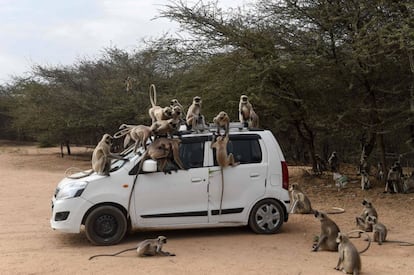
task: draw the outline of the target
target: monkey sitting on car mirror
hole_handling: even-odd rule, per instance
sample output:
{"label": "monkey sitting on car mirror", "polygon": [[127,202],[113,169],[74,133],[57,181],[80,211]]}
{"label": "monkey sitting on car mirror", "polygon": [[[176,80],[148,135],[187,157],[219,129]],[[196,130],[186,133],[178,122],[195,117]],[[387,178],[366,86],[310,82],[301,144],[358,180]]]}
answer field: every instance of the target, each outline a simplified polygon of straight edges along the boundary
{"label": "monkey sitting on car mirror", "polygon": [[153,239],[147,239],[139,243],[138,243],[137,247],[126,249],[113,254],[100,254],[92,256],[88,259],[90,260],[97,257],[106,256],[116,256],[122,253],[129,251],[136,250],[137,254],[138,257],[153,256],[177,256],[173,253],[168,252],[162,250],[163,245],[167,243],[167,238],[164,236],[158,236],[157,238]]}

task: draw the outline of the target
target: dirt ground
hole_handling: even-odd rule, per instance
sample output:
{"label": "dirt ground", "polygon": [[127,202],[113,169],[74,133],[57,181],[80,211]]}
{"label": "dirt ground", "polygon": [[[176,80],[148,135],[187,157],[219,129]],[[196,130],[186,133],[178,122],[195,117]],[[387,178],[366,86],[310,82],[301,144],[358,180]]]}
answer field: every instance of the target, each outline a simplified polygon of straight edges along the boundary
{"label": "dirt ground", "polygon": [[[310,252],[314,237],[319,234],[320,224],[312,215],[290,215],[288,222],[284,224],[280,233],[272,235],[256,235],[247,228],[236,228],[181,230],[158,232],[138,232],[128,235],[122,243],[115,246],[106,247],[94,246],[89,243],[84,234],[66,234],[54,231],[50,228],[51,198],[57,184],[64,175],[65,170],[70,167],[89,168],[90,164],[88,158],[87,149],[81,147],[73,148],[73,155],[60,158],[59,148],[41,148],[28,144],[18,145],[0,141],[0,255],[0,274],[228,274],[343,274],[334,270],[338,257],[338,252]],[[350,183],[346,189],[338,192],[333,184],[332,175],[328,174],[315,178],[308,176],[303,167],[289,167],[291,182],[299,182],[310,198],[314,209],[326,210],[333,206],[346,208],[345,214],[331,215],[343,232],[355,229],[354,219],[362,210],[361,202],[364,198],[371,199],[378,212],[380,221],[389,228],[388,239],[414,242],[414,222],[412,215],[414,208],[414,194],[382,194],[383,186],[378,184],[371,190],[361,191],[357,182]],[[369,250],[361,255],[362,263],[362,274],[413,274],[414,266],[414,246],[400,246],[394,243],[381,245],[373,244]],[[90,256],[103,253],[112,253],[135,246],[142,239],[155,237],[161,234],[166,235],[169,240],[164,250],[176,253],[176,257],[137,258],[133,250],[116,257],[105,257],[88,260]],[[363,240],[353,239],[357,247],[362,248],[366,244]],[[357,179],[354,171],[347,168],[346,172],[351,179]]]}

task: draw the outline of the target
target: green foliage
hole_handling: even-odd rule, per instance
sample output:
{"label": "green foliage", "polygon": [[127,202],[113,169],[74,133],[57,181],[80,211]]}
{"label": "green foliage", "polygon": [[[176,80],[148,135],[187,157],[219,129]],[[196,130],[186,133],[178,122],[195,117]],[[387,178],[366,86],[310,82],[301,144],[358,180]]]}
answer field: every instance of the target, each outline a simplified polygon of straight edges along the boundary
{"label": "green foliage", "polygon": [[[233,121],[238,121],[238,102],[241,94],[247,94],[260,117],[261,127],[270,129],[278,135],[289,160],[303,161],[306,154],[313,162],[316,152],[325,158],[335,149],[344,160],[355,161],[359,158],[361,140],[372,150],[377,140],[395,154],[412,150],[404,143],[414,136],[408,129],[414,129],[413,112],[409,105],[414,95],[414,66],[413,55],[414,47],[413,4],[409,1],[332,1],[312,0],[256,1],[249,8],[227,11],[218,8],[216,3],[200,1],[193,5],[179,0],[169,2],[161,12],[161,16],[178,22],[189,33],[180,37],[163,37],[146,43],[144,48],[131,53],[115,48],[104,49],[101,57],[96,60],[81,60],[71,66],[34,66],[32,78],[18,79],[2,90],[0,105],[0,123],[12,117],[14,130],[22,137],[33,137],[44,142],[57,143],[69,141],[79,143],[95,143],[103,133],[114,133],[121,123],[150,124],[147,111],[150,106],[147,89],[153,82],[157,88],[157,103],[162,106],[168,105],[171,98],[176,98],[187,108],[196,94],[203,98],[203,113],[209,123],[219,111],[225,110]],[[372,151],[372,156],[385,158],[385,147],[379,153]],[[124,80],[131,79],[132,89],[126,92]]]}

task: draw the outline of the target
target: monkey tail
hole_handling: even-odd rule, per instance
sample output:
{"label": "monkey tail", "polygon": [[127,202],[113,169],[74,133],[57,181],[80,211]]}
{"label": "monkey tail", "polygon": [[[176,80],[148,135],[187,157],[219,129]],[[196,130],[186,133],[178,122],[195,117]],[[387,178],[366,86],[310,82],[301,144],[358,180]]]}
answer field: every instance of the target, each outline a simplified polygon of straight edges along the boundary
{"label": "monkey tail", "polygon": [[124,136],[129,132],[130,132],[131,128],[127,126],[127,127],[120,130],[113,135],[114,138],[120,138]]}
{"label": "monkey tail", "polygon": [[149,94],[150,100],[152,107],[156,106],[156,101],[157,103],[156,96],[156,88],[154,84],[152,84],[150,85]]}
{"label": "monkey tail", "polygon": [[358,230],[352,230],[346,233],[347,237],[348,236],[351,234],[356,232],[359,233],[357,238],[360,238],[361,236],[361,234],[365,234],[367,236],[368,244],[363,250],[359,251],[358,250],[359,254],[361,254],[367,251],[369,248],[371,244],[371,239],[368,233],[364,231],[360,230],[356,229]]}
{"label": "monkey tail", "polygon": [[335,211],[331,211],[325,212],[328,214],[341,214],[345,212],[345,209],[343,208],[337,207],[333,207],[331,208]]}
{"label": "monkey tail", "polygon": [[[79,168],[75,167],[71,167],[67,169],[66,169],[65,173],[65,177],[72,179],[78,179],[86,177],[90,175],[94,172],[92,169],[85,173],[85,171]],[[83,173],[82,175],[78,176],[71,176],[76,173]]]}
{"label": "monkey tail", "polygon": [[222,183],[220,203],[219,214],[220,216],[222,212],[222,205],[224,193],[224,170],[222,166],[221,168],[221,183]]}
{"label": "monkey tail", "polygon": [[104,256],[116,256],[122,253],[133,250],[135,250],[138,248],[134,247],[136,248],[131,248],[123,250],[113,254],[100,254],[94,255],[89,258],[89,260],[92,260],[94,258]]}

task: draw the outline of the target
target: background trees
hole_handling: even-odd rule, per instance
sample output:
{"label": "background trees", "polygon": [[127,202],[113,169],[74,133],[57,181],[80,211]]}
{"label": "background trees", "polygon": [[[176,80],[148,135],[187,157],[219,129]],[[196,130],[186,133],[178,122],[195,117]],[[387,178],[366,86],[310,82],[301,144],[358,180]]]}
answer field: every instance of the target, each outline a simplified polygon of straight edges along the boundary
{"label": "background trees", "polygon": [[[414,84],[411,60],[414,46],[413,5],[410,1],[328,1],[324,0],[280,1],[253,1],[248,8],[223,11],[213,2],[200,1],[193,5],[183,1],[171,1],[159,15],[179,22],[186,34],[180,37],[162,37],[131,53],[116,48],[106,49],[98,60],[81,60],[69,67],[34,66],[31,79],[17,79],[7,87],[2,88],[0,109],[0,122],[12,126],[16,135],[49,142],[65,142],[94,143],[105,132],[114,132],[121,123],[149,124],[149,118],[146,111],[149,107],[148,88],[151,83],[157,84],[158,102],[165,106],[172,97],[177,98],[186,106],[190,105],[193,96],[200,95],[203,99],[203,112],[209,122],[221,110],[226,110],[233,121],[238,119],[238,101],[241,94],[248,94],[261,120],[262,127],[270,129],[278,135],[288,159],[292,161],[315,163],[315,155],[320,154],[325,160],[334,149],[344,161],[358,161],[361,152],[386,165],[388,153],[402,154],[408,160],[412,151],[413,117],[411,105]],[[132,78],[133,90],[126,93],[124,83],[127,77]]]}

